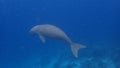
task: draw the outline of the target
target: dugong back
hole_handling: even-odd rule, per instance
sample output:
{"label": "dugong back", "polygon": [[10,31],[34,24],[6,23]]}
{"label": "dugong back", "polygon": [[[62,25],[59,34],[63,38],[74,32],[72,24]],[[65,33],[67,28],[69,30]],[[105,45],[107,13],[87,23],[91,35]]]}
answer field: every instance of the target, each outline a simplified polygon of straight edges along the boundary
{"label": "dugong back", "polygon": [[46,37],[58,38],[62,38],[66,36],[66,34],[59,28],[55,26],[51,25],[47,25],[49,24],[45,25],[40,25],[38,29],[41,35],[48,36]]}

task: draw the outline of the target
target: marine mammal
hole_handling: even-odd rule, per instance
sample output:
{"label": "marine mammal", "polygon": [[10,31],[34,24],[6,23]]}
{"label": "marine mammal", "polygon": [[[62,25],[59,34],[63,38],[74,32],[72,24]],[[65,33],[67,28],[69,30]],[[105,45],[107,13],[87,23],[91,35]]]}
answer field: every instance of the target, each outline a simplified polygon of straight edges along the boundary
{"label": "marine mammal", "polygon": [[77,59],[78,55],[78,50],[81,48],[86,48],[86,46],[72,42],[70,38],[63,32],[65,31],[63,31],[59,28],[53,25],[49,24],[44,24],[40,25],[37,25],[31,28],[30,31],[32,33],[34,33],[38,35],[44,44],[45,42],[45,37],[50,38],[58,39],[66,41],[70,46],[73,54]]}

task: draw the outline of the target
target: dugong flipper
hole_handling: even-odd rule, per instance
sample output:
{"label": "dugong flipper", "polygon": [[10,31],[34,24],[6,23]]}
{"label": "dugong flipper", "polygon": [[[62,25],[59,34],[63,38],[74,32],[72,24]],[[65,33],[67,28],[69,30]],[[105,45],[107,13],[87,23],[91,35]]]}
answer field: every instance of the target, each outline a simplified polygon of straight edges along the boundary
{"label": "dugong flipper", "polygon": [[40,35],[39,36],[39,37],[44,44],[45,42],[46,41],[44,36]]}
{"label": "dugong flipper", "polygon": [[77,58],[78,56],[78,50],[81,48],[85,48],[87,47],[80,44],[74,43],[73,43],[65,33],[59,28],[53,25],[48,24],[45,24],[41,25],[37,25],[33,27],[30,31],[32,33],[38,34],[40,38],[42,41],[43,42],[45,42],[45,37],[57,39],[60,39],[66,41],[71,47],[72,52],[75,57]]}

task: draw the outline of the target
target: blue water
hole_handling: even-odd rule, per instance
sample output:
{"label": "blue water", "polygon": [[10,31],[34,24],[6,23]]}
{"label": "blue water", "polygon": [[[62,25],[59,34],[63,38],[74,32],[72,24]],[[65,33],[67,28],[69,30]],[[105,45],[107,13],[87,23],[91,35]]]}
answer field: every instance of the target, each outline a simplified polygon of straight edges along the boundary
{"label": "blue water", "polygon": [[[0,68],[120,68],[120,12],[120,1],[116,0],[0,0]],[[79,57],[75,58],[72,54],[70,47],[66,42],[60,40],[46,39],[46,43],[42,43],[38,36],[36,35],[30,35],[29,30],[34,26],[40,24],[47,24],[45,23],[54,25],[62,29],[69,37],[72,41],[85,45],[87,48],[79,50]]]}

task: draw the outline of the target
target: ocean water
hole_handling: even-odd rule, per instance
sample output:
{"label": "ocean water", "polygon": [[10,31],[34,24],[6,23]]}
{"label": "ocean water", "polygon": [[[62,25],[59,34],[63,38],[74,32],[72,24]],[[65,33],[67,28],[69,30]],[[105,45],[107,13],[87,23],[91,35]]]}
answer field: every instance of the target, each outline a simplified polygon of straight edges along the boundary
{"label": "ocean water", "polygon": [[[120,1],[118,0],[0,0],[0,68],[120,68],[120,12]],[[32,35],[28,32],[32,27],[40,24],[51,24],[56,26],[62,29],[69,37],[73,42],[79,43],[84,45],[88,48],[81,49],[78,54],[79,58],[75,58],[72,53],[70,47],[65,41],[46,38],[46,43],[42,43],[38,36],[36,35]]]}

